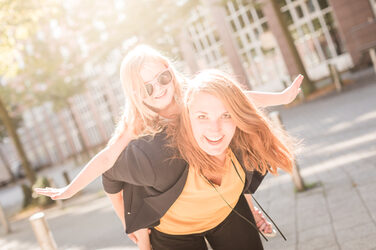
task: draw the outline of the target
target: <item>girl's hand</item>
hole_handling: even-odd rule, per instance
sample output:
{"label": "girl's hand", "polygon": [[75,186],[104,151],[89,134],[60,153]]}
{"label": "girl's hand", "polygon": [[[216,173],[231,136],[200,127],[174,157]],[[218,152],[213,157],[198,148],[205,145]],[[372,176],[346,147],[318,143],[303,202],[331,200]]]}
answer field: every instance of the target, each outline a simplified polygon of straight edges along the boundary
{"label": "girl's hand", "polygon": [[146,228],[142,229],[140,229],[130,234],[128,234],[128,237],[136,244],[137,244],[140,250],[151,250],[150,240],[149,236],[150,232],[150,229]]}
{"label": "girl's hand", "polygon": [[294,100],[299,93],[300,93],[301,89],[300,87],[304,78],[304,76],[300,74],[299,74],[295,79],[291,85],[282,92],[283,104],[288,104]]}
{"label": "girl's hand", "polygon": [[52,200],[65,199],[71,198],[74,195],[70,193],[68,189],[68,186],[61,188],[53,188],[49,187],[43,188],[34,188],[34,192],[37,194],[47,196],[51,198]]}

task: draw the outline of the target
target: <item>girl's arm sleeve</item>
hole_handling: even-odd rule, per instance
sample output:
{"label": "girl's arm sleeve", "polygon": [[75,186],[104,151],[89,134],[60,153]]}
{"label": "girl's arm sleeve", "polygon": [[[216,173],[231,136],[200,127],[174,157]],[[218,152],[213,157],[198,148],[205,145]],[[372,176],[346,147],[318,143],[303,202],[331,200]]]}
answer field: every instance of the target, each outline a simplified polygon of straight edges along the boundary
{"label": "girl's arm sleeve", "polygon": [[151,186],[154,184],[155,178],[155,173],[151,161],[148,156],[148,154],[137,145],[135,143],[131,143],[120,155],[116,161],[113,167],[104,173],[102,178],[102,182],[104,186],[106,192],[110,193],[119,192],[122,186],[120,183],[126,182],[134,185]]}

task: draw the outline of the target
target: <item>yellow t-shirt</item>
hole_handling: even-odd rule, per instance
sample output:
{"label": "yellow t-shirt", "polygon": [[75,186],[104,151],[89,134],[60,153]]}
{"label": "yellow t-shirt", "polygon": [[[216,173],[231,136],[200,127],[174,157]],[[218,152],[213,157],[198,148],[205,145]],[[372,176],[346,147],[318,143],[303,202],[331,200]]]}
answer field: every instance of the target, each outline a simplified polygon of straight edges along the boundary
{"label": "yellow t-shirt", "polygon": [[181,194],[165,214],[160,220],[160,224],[154,228],[159,231],[167,234],[178,235],[183,235],[203,232],[212,229],[222,222],[230,213],[231,209],[221,197],[218,193],[219,191],[225,200],[233,207],[237,204],[239,198],[242,193],[244,186],[232,164],[232,160],[243,181],[245,180],[245,173],[231,150],[229,150],[229,156],[226,165],[226,171],[222,178],[220,186],[216,185],[217,192],[207,180],[190,166],[186,183]]}

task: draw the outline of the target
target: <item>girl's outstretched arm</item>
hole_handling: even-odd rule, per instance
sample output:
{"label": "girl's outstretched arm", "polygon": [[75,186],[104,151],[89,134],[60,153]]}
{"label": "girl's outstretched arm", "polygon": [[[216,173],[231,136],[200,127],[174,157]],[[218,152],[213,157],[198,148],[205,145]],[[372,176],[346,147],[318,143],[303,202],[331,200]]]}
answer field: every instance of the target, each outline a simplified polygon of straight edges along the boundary
{"label": "girl's outstretched arm", "polygon": [[300,85],[301,85],[304,77],[300,73],[295,79],[293,83],[287,88],[284,91],[275,93],[270,92],[250,91],[245,91],[246,95],[251,99],[256,106],[260,107],[264,107],[280,105],[287,104],[293,101],[299,93],[301,89],[300,90]]}
{"label": "girl's outstretched arm", "polygon": [[60,199],[67,199],[71,197],[84,188],[102,174],[113,166],[121,152],[123,151],[128,144],[133,138],[133,134],[126,131],[116,140],[112,144],[108,145],[102,150],[94,156],[71,182],[70,184],[64,187],[60,188],[34,188],[35,193],[51,197],[53,200]]}

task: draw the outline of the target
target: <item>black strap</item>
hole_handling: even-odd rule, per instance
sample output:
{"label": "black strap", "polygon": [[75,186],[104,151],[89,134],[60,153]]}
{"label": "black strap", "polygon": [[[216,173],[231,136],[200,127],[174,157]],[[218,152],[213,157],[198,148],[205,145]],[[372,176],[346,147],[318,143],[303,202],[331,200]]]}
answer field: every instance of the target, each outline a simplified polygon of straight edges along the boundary
{"label": "black strap", "polygon": [[268,240],[260,231],[254,223],[253,223],[245,217],[238,212],[231,206],[217,189],[213,183],[208,179],[207,179],[205,175],[202,174],[202,175],[207,181],[216,191],[225,202],[231,209],[231,210],[237,214],[243,219],[249,223],[254,228],[259,232],[266,241],[268,241]]}
{"label": "black strap", "polygon": [[[286,237],[285,236],[281,231],[278,226],[277,226],[273,220],[268,214],[262,207],[259,202],[255,199],[256,198],[252,196],[254,195],[251,195],[253,200],[255,201],[257,205],[266,216],[270,220],[281,235],[284,240],[287,241]],[[245,186],[245,183],[239,173],[237,168],[236,168],[234,163],[232,159],[231,160],[232,166],[234,166],[235,170],[239,177],[239,178],[243,183]]]}
{"label": "black strap", "polygon": [[[224,201],[231,209],[234,212],[239,216],[250,224],[253,228],[257,230],[266,241],[268,241],[268,240],[263,233],[259,230],[255,224],[242,215],[231,206],[217,189],[213,183],[201,172],[201,174],[206,180],[215,190]],[[287,239],[286,238],[278,227],[272,219],[266,212],[262,207],[258,201],[251,195],[251,196],[253,199],[263,212],[276,228],[286,242]],[[232,159],[231,160],[232,166],[233,166],[239,178],[245,187],[245,182],[241,177],[239,172],[234,163]]]}
{"label": "black strap", "polygon": [[[287,241],[286,237],[284,235],[276,224],[273,220],[266,212],[262,207],[259,202],[255,199],[253,195],[251,195],[251,196],[258,206],[272,223],[276,228],[281,235],[285,241]],[[234,168],[235,169],[238,176],[244,185],[245,185],[245,183],[241,177],[232,159],[231,160],[232,164]]]}

